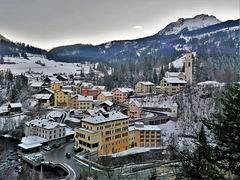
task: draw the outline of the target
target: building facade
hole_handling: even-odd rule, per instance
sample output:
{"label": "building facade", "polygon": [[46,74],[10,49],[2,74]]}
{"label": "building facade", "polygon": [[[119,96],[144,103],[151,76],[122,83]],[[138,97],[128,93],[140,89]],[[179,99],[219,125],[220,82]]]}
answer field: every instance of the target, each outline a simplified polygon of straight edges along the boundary
{"label": "building facade", "polygon": [[140,103],[136,101],[132,101],[128,106],[128,116],[134,118],[140,118],[141,116],[141,107]]}
{"label": "building facade", "polygon": [[160,81],[161,91],[169,95],[172,95],[177,93],[184,89],[186,84],[186,81],[178,79],[179,78],[164,78]]}
{"label": "building facade", "polygon": [[135,86],[135,92],[138,93],[151,93],[155,91],[155,84],[151,82],[147,81],[140,81],[142,82],[138,82]]}
{"label": "building facade", "polygon": [[107,100],[112,101],[113,95],[112,96],[111,92],[101,92],[101,93],[97,95],[97,100],[101,100],[103,102]]}
{"label": "building facade", "polygon": [[127,102],[129,101],[129,97],[131,93],[132,93],[134,92],[127,88],[116,88],[118,89],[114,89],[113,92],[113,102],[119,104],[123,104],[121,103]]}
{"label": "building facade", "polygon": [[130,147],[160,147],[161,145],[161,130],[158,126],[150,125],[145,125],[141,122],[137,122],[134,126],[129,127],[129,142]]}
{"label": "building facade", "polygon": [[129,135],[128,131],[129,121],[128,116],[124,115],[119,112],[113,111],[111,112],[103,113],[99,113],[88,117],[82,120],[80,128],[75,128],[75,146],[90,152],[97,151],[99,155],[103,155],[110,154],[123,151],[129,149]]}
{"label": "building facade", "polygon": [[55,99],[54,106],[70,106],[71,104],[71,97],[73,94],[73,92],[69,90],[59,90],[61,91],[57,91],[55,94]]}

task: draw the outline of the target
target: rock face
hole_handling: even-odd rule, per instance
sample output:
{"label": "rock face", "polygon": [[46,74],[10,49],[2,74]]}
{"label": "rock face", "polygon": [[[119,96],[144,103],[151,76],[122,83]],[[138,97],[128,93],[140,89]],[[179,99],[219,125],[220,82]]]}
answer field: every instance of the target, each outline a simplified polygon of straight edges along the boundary
{"label": "rock face", "polygon": [[216,18],[215,16],[211,16],[203,14],[199,15],[198,15],[192,18],[185,18],[187,19],[181,18],[179,19],[175,22],[173,22],[168,25],[157,34],[161,35],[179,34],[186,31],[191,31],[199,29],[213,25],[220,23],[221,21]]}

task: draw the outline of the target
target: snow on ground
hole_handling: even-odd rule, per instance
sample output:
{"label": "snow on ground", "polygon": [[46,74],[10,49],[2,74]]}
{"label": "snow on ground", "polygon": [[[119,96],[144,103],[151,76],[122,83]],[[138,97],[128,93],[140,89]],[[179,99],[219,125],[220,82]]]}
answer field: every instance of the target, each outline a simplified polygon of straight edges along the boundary
{"label": "snow on ground", "polygon": [[216,81],[203,81],[205,82],[200,82],[196,85],[205,86],[210,85],[214,87],[220,87],[225,85],[225,83],[221,83]]}
{"label": "snow on ground", "polygon": [[[186,56],[186,54],[177,59],[170,63],[169,64],[169,69],[171,67],[171,63],[173,64],[175,68],[182,68],[184,64]],[[193,56],[196,57],[196,52],[192,52]]]}
{"label": "snow on ground", "polygon": [[18,116],[10,117],[0,117],[0,130],[9,130],[14,129],[18,126],[19,126],[20,123],[24,117],[27,117],[24,115],[16,115]]}
{"label": "snow on ground", "polygon": [[[39,55],[35,55],[27,54],[29,59],[29,60],[23,58],[17,57],[4,57],[4,61],[7,62],[14,62],[17,64],[1,64],[0,66],[1,70],[11,69],[12,73],[17,74],[19,74],[24,73],[30,69],[34,72],[42,73],[48,75],[52,75],[55,73],[63,73],[70,74],[75,73],[80,74],[81,70],[83,70],[85,74],[89,73],[90,68],[91,64],[88,64],[72,63],[56,62],[52,60],[49,60],[44,57]],[[41,65],[35,63],[36,61],[40,61],[45,64],[45,66],[41,66]]]}
{"label": "snow on ground", "polygon": [[134,147],[132,148],[131,148],[127,150],[120,152],[108,155],[109,156],[116,157],[125,156],[127,155],[140,153],[150,151],[152,149],[160,149],[157,147],[158,148],[154,148],[148,147],[149,148],[143,147]]}

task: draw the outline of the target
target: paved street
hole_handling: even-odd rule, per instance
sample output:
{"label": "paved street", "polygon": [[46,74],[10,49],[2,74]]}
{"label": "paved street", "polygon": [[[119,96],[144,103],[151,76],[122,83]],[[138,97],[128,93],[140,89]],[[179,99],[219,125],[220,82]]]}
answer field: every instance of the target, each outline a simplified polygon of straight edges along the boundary
{"label": "paved street", "polygon": [[[75,178],[80,176],[81,169],[80,168],[77,162],[73,159],[72,150],[72,149],[74,145],[74,141],[71,141],[67,143],[67,144],[60,147],[47,152],[46,152],[44,156],[45,160],[51,162],[56,163],[60,163],[62,164],[70,170],[70,173],[71,177],[75,177]],[[67,151],[68,152],[71,154],[71,158],[67,158],[66,155]],[[74,173],[75,171],[75,175]]]}

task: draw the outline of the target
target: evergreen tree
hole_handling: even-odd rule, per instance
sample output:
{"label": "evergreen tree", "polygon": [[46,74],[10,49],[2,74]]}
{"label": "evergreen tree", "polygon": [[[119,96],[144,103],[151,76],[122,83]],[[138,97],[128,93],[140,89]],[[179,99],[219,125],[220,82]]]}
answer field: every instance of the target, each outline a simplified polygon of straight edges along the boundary
{"label": "evergreen tree", "polygon": [[216,166],[212,163],[211,162],[211,155],[210,146],[207,141],[206,134],[203,126],[202,126],[199,132],[198,134],[197,132],[196,138],[193,142],[194,146],[192,148],[194,149],[189,148],[184,150],[179,153],[180,159],[181,157],[181,162],[178,169],[177,175],[177,179],[182,180],[182,179],[189,180],[214,180],[218,179],[219,180],[224,179],[223,175]]}
{"label": "evergreen tree", "polygon": [[231,180],[232,175],[240,176],[240,118],[240,84],[234,85],[229,85],[223,93],[221,100],[220,98],[221,108],[220,112],[214,114],[212,118],[206,119],[203,120],[204,124],[208,127],[213,134],[216,142],[215,141],[216,146],[212,148],[212,149],[215,154],[215,161],[217,166],[228,174]]}

